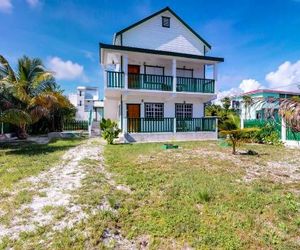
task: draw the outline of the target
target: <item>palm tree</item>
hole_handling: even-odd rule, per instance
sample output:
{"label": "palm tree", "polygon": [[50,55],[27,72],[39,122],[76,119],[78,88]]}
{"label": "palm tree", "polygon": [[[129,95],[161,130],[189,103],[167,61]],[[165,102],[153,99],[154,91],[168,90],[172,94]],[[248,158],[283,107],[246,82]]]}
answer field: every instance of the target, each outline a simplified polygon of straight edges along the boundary
{"label": "palm tree", "polygon": [[18,60],[17,69],[15,72],[6,59],[0,54],[0,122],[5,122],[10,123],[18,127],[17,136],[22,139],[27,138],[27,128],[29,124],[33,124],[43,117],[47,117],[56,107],[65,107],[69,105],[68,100],[57,90],[57,86],[54,78],[51,72],[47,71],[43,65],[41,60],[37,58],[30,59],[26,56],[24,56]]}
{"label": "palm tree", "polygon": [[253,103],[253,100],[251,96],[246,95],[242,97],[244,105],[245,111],[245,119],[247,119],[247,112],[250,117],[250,108]]}
{"label": "palm tree", "polygon": [[231,99],[228,97],[224,97],[221,101],[224,109],[227,111],[228,111],[231,105]]}
{"label": "palm tree", "polygon": [[245,139],[249,133],[257,132],[260,129],[256,128],[245,128],[241,129],[240,126],[240,122],[239,117],[233,114],[230,114],[225,121],[222,122],[219,127],[220,127],[220,133],[227,136],[227,137],[230,141],[232,146],[232,154],[236,154],[236,148],[238,143],[242,143]]}

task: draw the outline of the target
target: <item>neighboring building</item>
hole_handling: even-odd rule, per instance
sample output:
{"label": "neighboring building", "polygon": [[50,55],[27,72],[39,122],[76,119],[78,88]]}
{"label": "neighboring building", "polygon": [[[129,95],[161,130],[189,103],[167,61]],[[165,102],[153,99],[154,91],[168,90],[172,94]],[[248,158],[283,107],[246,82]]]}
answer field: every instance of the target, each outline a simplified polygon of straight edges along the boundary
{"label": "neighboring building", "polygon": [[[232,103],[232,108],[238,111],[242,119],[265,119],[272,118],[278,114],[279,102],[280,98],[290,98],[296,96],[300,97],[300,93],[294,92],[283,91],[264,89],[260,89],[245,93],[240,96],[233,98]],[[243,103],[243,96],[247,96],[251,97],[253,103],[250,106]]]}
{"label": "neighboring building", "polygon": [[91,109],[93,112],[93,119],[97,121],[100,121],[103,117],[104,110],[104,106],[103,101],[99,101],[99,92],[97,87],[92,87],[80,86],[78,87],[77,88],[77,94],[70,94],[68,98],[69,98],[70,102],[75,106],[77,110],[76,115],[76,119],[79,120],[88,120],[89,114]]}
{"label": "neighboring building", "polygon": [[[100,43],[100,60],[104,73],[104,117],[117,121],[127,141],[157,141],[172,140],[217,139],[216,118],[204,118],[204,104],[216,98],[216,90],[217,64],[224,61],[223,58],[207,56],[212,46],[207,42],[170,9],[167,7],[143,19],[116,33],[113,38],[113,45]],[[212,66],[212,70],[208,70],[208,66]]]}

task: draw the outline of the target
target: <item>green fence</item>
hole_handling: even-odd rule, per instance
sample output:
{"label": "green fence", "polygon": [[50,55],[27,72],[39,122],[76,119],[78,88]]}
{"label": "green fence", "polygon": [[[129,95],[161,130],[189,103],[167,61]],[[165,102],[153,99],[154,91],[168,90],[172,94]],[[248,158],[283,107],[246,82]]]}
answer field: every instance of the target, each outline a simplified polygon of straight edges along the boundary
{"label": "green fence", "polygon": [[63,126],[63,130],[88,130],[88,121],[80,120],[68,120],[70,121],[65,121]]}
{"label": "green fence", "polygon": [[300,132],[294,132],[291,128],[287,127],[286,130],[286,139],[289,140],[296,141],[300,141]]}
{"label": "green fence", "polygon": [[272,120],[254,119],[246,119],[248,120],[244,120],[244,128],[254,128],[252,127],[262,128],[268,125],[272,126],[278,134],[278,135],[281,139],[281,121],[278,120],[280,119],[275,120],[271,119]]}

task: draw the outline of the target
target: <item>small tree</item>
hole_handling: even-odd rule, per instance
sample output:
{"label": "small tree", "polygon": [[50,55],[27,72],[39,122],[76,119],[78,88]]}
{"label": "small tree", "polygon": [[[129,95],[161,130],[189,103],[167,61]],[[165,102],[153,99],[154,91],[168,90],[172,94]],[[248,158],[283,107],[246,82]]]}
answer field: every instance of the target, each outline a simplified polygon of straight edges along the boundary
{"label": "small tree", "polygon": [[238,143],[242,143],[244,141],[248,134],[260,130],[257,128],[246,128],[242,129],[239,127],[240,125],[239,117],[231,114],[228,117],[222,124],[220,127],[221,130],[220,133],[227,136],[230,141],[232,145],[232,154],[236,154],[236,148]]}
{"label": "small tree", "polygon": [[118,138],[118,136],[121,131],[118,127],[117,123],[109,119],[105,119],[103,118],[100,123],[100,130],[101,128],[103,138],[107,141],[108,144],[113,144],[114,139],[117,138]]}

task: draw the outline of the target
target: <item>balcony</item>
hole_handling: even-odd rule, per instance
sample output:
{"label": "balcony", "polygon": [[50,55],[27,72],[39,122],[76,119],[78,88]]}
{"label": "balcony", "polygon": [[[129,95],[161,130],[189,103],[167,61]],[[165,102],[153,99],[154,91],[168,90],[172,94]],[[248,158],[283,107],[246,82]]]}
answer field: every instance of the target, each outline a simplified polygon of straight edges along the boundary
{"label": "balcony", "polygon": [[[144,74],[128,74],[128,89],[152,90],[161,91],[173,91],[173,77],[171,76],[158,75]],[[215,80],[211,79],[196,78],[180,77],[176,77],[177,81],[176,86],[176,92],[181,92],[204,93],[213,94],[215,91]],[[123,72],[119,72],[107,71],[107,88],[125,88],[125,75]]]}
{"label": "balcony", "polygon": [[142,89],[151,90],[168,91],[172,91],[172,87],[173,77],[171,76],[154,75],[148,74],[128,74],[128,88],[131,89]]}
{"label": "balcony", "polygon": [[181,118],[183,119],[177,118],[127,118],[127,132],[132,133],[148,133],[179,132],[216,132],[216,118],[207,117],[205,118]]}
{"label": "balcony", "polygon": [[176,91],[179,92],[190,92],[209,93],[214,93],[214,89],[215,81],[211,79],[195,78],[181,77],[177,77],[177,82]]}

